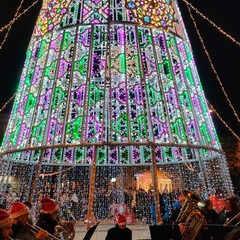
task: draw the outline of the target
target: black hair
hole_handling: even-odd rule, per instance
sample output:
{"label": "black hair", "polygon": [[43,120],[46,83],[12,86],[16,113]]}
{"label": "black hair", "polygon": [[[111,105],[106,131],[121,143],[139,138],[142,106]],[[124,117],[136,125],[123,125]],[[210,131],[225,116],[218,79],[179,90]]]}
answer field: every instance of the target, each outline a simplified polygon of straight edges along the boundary
{"label": "black hair", "polygon": [[32,207],[32,206],[31,202],[27,201],[22,203],[25,204],[30,210]]}

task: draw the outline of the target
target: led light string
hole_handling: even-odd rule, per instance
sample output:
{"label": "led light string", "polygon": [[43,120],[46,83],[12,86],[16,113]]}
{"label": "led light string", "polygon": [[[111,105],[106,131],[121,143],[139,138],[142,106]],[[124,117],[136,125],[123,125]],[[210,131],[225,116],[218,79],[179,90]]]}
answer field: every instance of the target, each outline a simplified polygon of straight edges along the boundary
{"label": "led light string", "polygon": [[229,105],[233,111],[233,112],[239,123],[240,123],[240,120],[238,115],[235,109],[232,104],[230,99],[229,99],[227,94],[224,88],[219,76],[215,67],[214,66],[209,53],[207,49],[206,48],[205,44],[198,28],[195,20],[191,12],[191,10],[188,6],[188,10],[193,21],[194,26],[201,43],[206,55],[207,55],[208,60],[213,71],[221,88],[221,89],[224,94]]}
{"label": "led light string", "polygon": [[11,101],[15,96],[16,95],[16,91],[10,98],[3,106],[0,110],[0,114],[2,112]]}
{"label": "led light string", "polygon": [[47,176],[50,176],[57,175],[61,172],[62,173],[66,172],[74,168],[76,166],[73,166],[66,169],[66,170],[54,172],[52,173],[41,173],[39,176],[43,178]]}
{"label": "led light string", "polygon": [[28,12],[28,10],[35,6],[38,2],[40,0],[37,0],[34,2],[22,12],[18,15],[15,14],[14,18],[6,25],[1,28],[0,27],[0,32],[1,32],[8,28],[9,27],[23,15]]}
{"label": "led light string", "polygon": [[[0,45],[0,49],[1,51],[2,47],[6,41],[7,38],[9,34],[13,24],[14,24],[14,21],[10,21],[9,26],[9,28],[8,28],[3,40],[1,44]],[[24,1],[25,0],[22,0],[20,3],[14,16],[15,19],[19,13],[20,10]]]}
{"label": "led light string", "polygon": [[191,163],[186,163],[185,161],[184,165],[191,171],[194,172],[195,170],[193,166],[192,167]]}
{"label": "led light string", "polygon": [[208,100],[206,100],[208,104],[209,105],[211,110],[215,113],[220,120],[227,128],[240,142],[240,137],[233,131],[221,117],[214,107],[212,106]]}
{"label": "led light string", "polygon": [[[1,32],[6,29],[7,29],[7,31],[1,44],[0,45],[0,49],[1,51],[2,47],[6,41],[7,38],[9,34],[13,24],[23,15],[30,9],[35,6],[38,2],[38,0],[37,0],[34,2],[27,8],[22,12],[19,15],[19,12],[21,8],[24,1],[25,0],[22,0],[19,5],[15,14],[14,13],[14,18],[6,25],[4,27],[0,28],[0,32]],[[16,94],[15,92],[10,98],[3,106],[0,110],[0,114],[2,112],[15,96]]]}
{"label": "led light string", "polygon": [[197,8],[196,8],[186,0],[183,0],[184,3],[186,3],[186,5],[192,9],[198,14],[205,20],[207,21],[221,33],[226,37],[230,39],[233,42],[239,46],[240,46],[240,42],[239,42],[233,37],[229,34],[227,33],[218,26],[212,21],[200,12],[199,12]]}

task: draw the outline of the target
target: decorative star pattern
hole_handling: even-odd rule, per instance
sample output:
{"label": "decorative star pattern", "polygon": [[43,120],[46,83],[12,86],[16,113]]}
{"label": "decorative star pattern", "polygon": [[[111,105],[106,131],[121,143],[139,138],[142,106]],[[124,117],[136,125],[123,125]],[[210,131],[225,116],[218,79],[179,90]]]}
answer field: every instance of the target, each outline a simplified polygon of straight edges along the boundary
{"label": "decorative star pattern", "polygon": [[42,36],[48,32],[51,32],[54,28],[55,26],[61,22],[62,18],[68,11],[68,7],[71,1],[69,0],[48,0],[44,2],[38,18],[34,31],[34,35],[37,36]]}
{"label": "decorative star pattern", "polygon": [[174,16],[175,14],[174,8],[173,8],[171,0],[137,0],[133,1],[128,1],[126,5],[128,9],[132,10],[133,15],[139,20],[141,24],[151,25],[161,29],[167,30],[173,26],[174,22],[176,22],[176,20]]}

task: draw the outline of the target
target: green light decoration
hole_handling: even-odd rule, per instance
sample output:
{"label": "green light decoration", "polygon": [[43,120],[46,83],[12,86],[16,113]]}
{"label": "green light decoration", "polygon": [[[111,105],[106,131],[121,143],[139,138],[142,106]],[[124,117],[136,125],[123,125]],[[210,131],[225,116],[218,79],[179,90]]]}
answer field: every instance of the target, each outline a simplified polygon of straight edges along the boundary
{"label": "green light decoration", "polygon": [[[110,207],[104,198],[119,189],[121,196],[129,189],[141,188],[147,184],[137,179],[150,173],[155,180],[160,173],[162,179],[148,183],[146,191],[153,187],[155,192],[171,192],[174,197],[184,188],[198,193],[204,198],[215,194],[220,198],[234,193],[227,166],[206,101],[194,60],[191,48],[176,0],[153,0],[149,1],[109,0],[56,1],[44,0],[28,50],[13,108],[0,151],[0,159],[2,167],[0,171],[2,178],[0,190],[6,197],[10,187],[21,194],[21,200],[31,199],[37,205],[38,198],[42,196],[50,196],[60,201],[62,214],[66,216],[66,206],[70,205],[70,200],[66,200],[66,205],[63,199],[76,194],[80,204],[71,203],[72,210],[78,220],[83,220],[86,214],[94,213],[96,218],[106,218],[110,215],[109,211]],[[136,217],[144,220],[143,209],[149,208],[138,202]],[[124,198],[120,197],[118,201],[124,202]],[[154,200],[158,201],[156,193]],[[112,178],[117,180],[111,183]]]}

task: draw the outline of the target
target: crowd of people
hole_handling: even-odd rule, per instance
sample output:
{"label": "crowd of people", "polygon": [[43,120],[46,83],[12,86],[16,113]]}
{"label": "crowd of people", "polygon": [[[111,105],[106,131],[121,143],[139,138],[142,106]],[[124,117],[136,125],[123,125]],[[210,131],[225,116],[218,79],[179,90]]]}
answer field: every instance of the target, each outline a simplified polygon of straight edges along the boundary
{"label": "crowd of people", "polygon": [[[61,196],[59,203],[49,197],[41,196],[39,199],[40,205],[37,206],[41,208],[39,214],[30,214],[32,206],[30,202],[22,202],[17,198],[10,202],[6,199],[5,203],[9,203],[6,210],[6,206],[0,206],[0,239],[23,239],[47,239],[49,234],[54,234],[54,230],[59,221],[59,216],[70,221],[82,219],[78,214],[78,208],[85,207],[77,201],[73,201],[73,194],[69,200],[73,202],[69,207],[65,197],[65,201],[62,201]],[[143,223],[154,225],[158,224],[155,209],[154,192],[150,189],[147,193],[142,189],[136,190],[130,189],[123,191],[117,188],[110,192],[106,192],[102,189],[97,189],[95,197],[98,199],[94,203],[94,212],[96,220],[110,219],[114,217],[117,223],[116,226],[108,231],[106,240],[117,239],[112,237],[124,235],[124,239],[132,239],[131,230],[126,227],[126,214],[130,214]],[[214,210],[214,204],[210,199],[206,199],[200,203],[197,207],[203,215],[207,225],[214,225],[213,224],[225,226],[226,225],[237,226],[240,222],[239,198],[235,196],[224,199],[225,207],[219,211]],[[177,223],[180,234],[184,234],[188,229],[184,222],[179,222],[177,219],[181,212],[182,207],[186,201],[186,196],[180,192],[159,194],[161,216],[164,224],[172,224]],[[116,206],[122,203],[127,207],[125,213],[120,213]],[[207,231],[203,228],[199,235],[204,235],[201,239],[208,240],[211,236],[206,235]],[[33,234],[32,228],[35,225],[39,227]],[[73,203],[75,204],[75,212],[73,208]],[[86,215],[86,210],[81,213]],[[177,194],[177,198],[172,197]],[[71,226],[74,226],[73,221]],[[74,232],[74,227],[71,228]]]}
{"label": "crowd of people", "polygon": [[[122,190],[124,189],[117,187],[112,188],[95,188],[93,208],[97,220],[109,219],[113,219],[116,214],[118,204],[124,204],[127,208],[127,212],[133,214],[135,218],[144,223],[151,224],[156,224],[154,198],[153,192],[150,188],[147,192],[142,188],[136,189],[131,188]],[[38,202],[40,202],[43,197],[48,196],[58,200],[60,211],[60,215],[67,220],[83,221],[87,213],[88,205],[88,191],[69,187],[59,192],[59,197],[57,197],[55,192],[50,194],[41,190],[39,191]],[[160,195],[160,199],[161,211],[163,215],[164,223],[168,223],[173,209],[173,205],[181,191],[173,191],[170,193],[166,191]],[[18,193],[9,191],[6,197],[3,201],[5,207],[9,206],[12,202],[19,201],[23,202],[26,201],[26,196],[20,192]],[[38,219],[38,204],[33,207],[37,210],[32,214],[34,219]]]}

